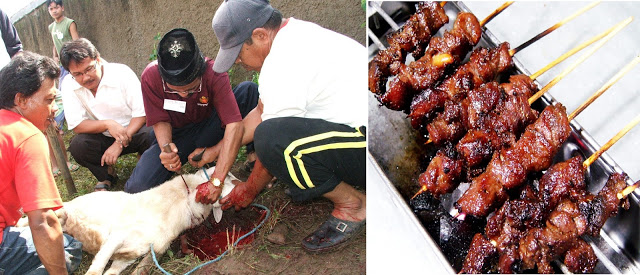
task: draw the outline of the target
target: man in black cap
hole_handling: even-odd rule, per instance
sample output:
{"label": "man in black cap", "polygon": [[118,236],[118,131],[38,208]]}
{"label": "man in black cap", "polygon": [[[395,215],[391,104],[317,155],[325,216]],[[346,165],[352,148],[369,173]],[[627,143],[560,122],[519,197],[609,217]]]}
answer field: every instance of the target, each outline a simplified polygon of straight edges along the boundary
{"label": "man in black cap", "polygon": [[[217,159],[216,168],[210,179],[224,179],[234,162],[240,146],[243,133],[242,118],[256,106],[258,98],[257,85],[251,82],[243,82],[232,91],[227,73],[217,73],[212,70],[215,61],[203,56],[199,49],[194,37],[188,30],[178,28],[170,31],[163,36],[158,46],[158,60],[150,63],[143,72],[141,78],[143,98],[148,126],[152,126],[156,138],[150,147],[141,157],[125,186],[125,192],[137,193],[154,187],[167,180],[176,172],[180,171],[181,165],[188,160],[200,166]],[[201,161],[192,161],[193,157],[204,152]]]}
{"label": "man in black cap", "polygon": [[[254,141],[258,159],[247,182],[237,184],[234,190],[220,201],[225,207],[246,207],[274,176],[288,184],[288,192],[293,200],[302,201],[322,196],[334,202],[334,209],[326,222],[302,241],[303,247],[312,252],[328,251],[344,243],[364,228],[366,215],[366,196],[352,186],[365,186],[365,152],[366,148],[365,127],[367,120],[366,50],[363,46],[348,37],[323,28],[315,24],[292,18],[285,18],[265,0],[226,0],[219,7],[213,19],[212,26],[221,46],[213,69],[217,72],[227,71],[235,62],[250,70],[259,71],[260,99],[258,105],[244,120],[244,131],[243,142]],[[202,202],[215,202],[217,193],[212,191]],[[214,190],[208,182],[202,189]]]}

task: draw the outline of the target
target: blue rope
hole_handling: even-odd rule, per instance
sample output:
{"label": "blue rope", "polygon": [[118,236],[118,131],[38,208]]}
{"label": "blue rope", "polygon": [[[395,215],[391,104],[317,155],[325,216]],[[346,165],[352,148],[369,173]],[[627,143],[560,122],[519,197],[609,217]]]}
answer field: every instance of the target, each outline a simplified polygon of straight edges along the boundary
{"label": "blue rope", "polygon": [[210,180],[209,175],[208,175],[206,170],[203,165],[202,170],[203,172],[208,181]]}
{"label": "blue rope", "polygon": [[[239,242],[257,231],[265,222],[265,221],[269,219],[270,215],[270,210],[265,206],[255,203],[250,206],[261,208],[266,211],[266,215],[264,219],[254,229],[242,236],[237,240],[233,243],[233,247],[236,247]],[[190,274],[195,271],[205,266],[218,261],[227,254],[229,250],[227,250],[221,254],[221,255],[214,259],[199,265],[194,268],[190,271],[184,274],[186,275]],[[153,247],[153,243],[151,243],[150,248],[153,260],[155,264],[164,274],[168,275],[172,275],[172,274],[163,269],[159,264],[156,257]],[[205,173],[206,176],[206,170]]]}

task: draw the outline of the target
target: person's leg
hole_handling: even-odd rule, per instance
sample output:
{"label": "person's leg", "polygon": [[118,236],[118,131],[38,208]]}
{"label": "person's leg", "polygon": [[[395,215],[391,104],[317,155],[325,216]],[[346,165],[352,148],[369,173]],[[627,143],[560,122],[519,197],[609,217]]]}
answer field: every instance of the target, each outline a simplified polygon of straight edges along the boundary
{"label": "person's leg", "polygon": [[[167,170],[161,163],[159,156],[161,152],[160,148],[154,135],[153,137],[153,141],[147,150],[143,153],[126,183],[124,189],[125,192],[130,193],[138,193],[152,188],[164,182],[172,176],[173,172]],[[154,134],[152,130],[150,134]]]}
{"label": "person's leg", "polygon": [[[31,233],[30,227],[9,227],[4,229],[2,242],[0,244],[0,274],[16,274],[47,274],[37,254]],[[81,261],[82,255],[82,243],[70,236],[64,233],[64,247],[65,249],[67,270],[71,273],[77,269]]]}
{"label": "person's leg", "polygon": [[322,196],[334,202],[334,209],[326,222],[310,235],[305,238],[302,243],[305,249],[315,252],[325,251],[344,243],[364,227],[366,216],[366,195],[352,187],[352,185],[362,186],[366,185],[365,172],[365,154],[366,142],[364,134],[351,127],[317,119],[295,118],[277,118],[263,121],[256,130],[254,140],[258,157],[270,173],[289,185],[289,192],[293,200],[303,201]]}
{"label": "person's leg", "polygon": [[319,197],[324,194],[331,191],[343,181],[353,186],[365,186],[365,155],[366,141],[364,136],[354,128],[317,119],[287,117],[270,119],[262,122],[256,130],[254,140],[258,157],[270,173],[290,186],[290,193],[293,199],[301,201]]}
{"label": "person's leg", "polygon": [[104,153],[108,147],[112,145],[114,139],[103,135],[104,134],[77,134],[71,141],[69,148],[69,150],[76,161],[82,166],[88,168],[98,181],[97,187],[111,187],[115,182],[115,175],[110,175],[108,169],[107,165],[101,165],[101,160]]}
{"label": "person's leg", "polygon": [[129,141],[129,146],[123,148],[121,156],[132,153],[137,153],[141,155],[149,148],[154,139],[151,135],[153,128],[151,127],[144,126],[137,131],[132,137],[130,143]]}

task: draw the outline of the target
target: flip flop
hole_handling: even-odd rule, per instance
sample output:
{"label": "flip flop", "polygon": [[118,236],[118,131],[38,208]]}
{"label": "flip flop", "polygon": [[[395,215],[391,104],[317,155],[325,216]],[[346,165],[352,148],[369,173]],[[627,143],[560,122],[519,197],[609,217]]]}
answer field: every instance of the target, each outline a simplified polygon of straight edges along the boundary
{"label": "flip flop", "polygon": [[71,163],[72,164],[68,165],[69,170],[72,171],[76,171],[81,167],[77,164]]}
{"label": "flip flop", "polygon": [[328,220],[323,223],[318,229],[302,240],[302,247],[309,252],[316,253],[327,252],[341,247],[351,239],[365,228],[366,220],[358,222],[348,221],[339,219],[331,215]]}
{"label": "flip flop", "polygon": [[52,174],[54,175],[54,179],[55,178],[61,175],[61,171],[57,168],[55,168],[52,172]]}

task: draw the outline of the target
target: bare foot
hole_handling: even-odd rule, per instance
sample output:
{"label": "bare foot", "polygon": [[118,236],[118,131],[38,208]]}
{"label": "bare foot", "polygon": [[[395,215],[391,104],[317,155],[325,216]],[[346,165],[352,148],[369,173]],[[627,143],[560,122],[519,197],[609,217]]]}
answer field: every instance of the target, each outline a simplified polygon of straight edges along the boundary
{"label": "bare foot", "polygon": [[334,208],[331,215],[339,219],[350,221],[361,221],[366,219],[366,195],[355,189],[351,186],[343,182],[342,182],[333,190],[323,195],[325,197],[334,203]]}

